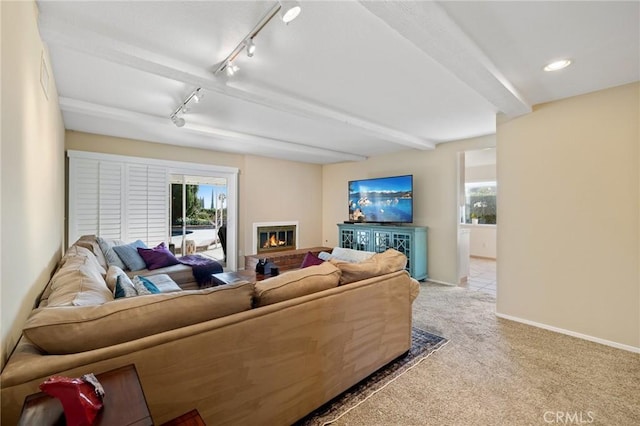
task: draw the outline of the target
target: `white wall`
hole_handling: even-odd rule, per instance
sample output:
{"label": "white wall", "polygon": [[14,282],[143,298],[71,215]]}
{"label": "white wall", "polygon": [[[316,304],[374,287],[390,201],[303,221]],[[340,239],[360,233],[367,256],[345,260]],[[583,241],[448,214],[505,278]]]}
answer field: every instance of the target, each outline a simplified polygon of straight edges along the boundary
{"label": "white wall", "polygon": [[458,193],[458,153],[467,150],[495,146],[495,135],[437,145],[437,149],[430,151],[422,151],[412,150],[371,158],[366,161],[328,165],[323,166],[322,243],[331,247],[337,245],[338,231],[336,224],[348,219],[347,186],[349,180],[409,174],[414,175],[414,225],[429,227],[428,236],[428,263],[430,279],[455,285],[458,281],[457,271]]}
{"label": "white wall", "polygon": [[470,255],[472,256],[493,259],[497,258],[497,225],[482,225],[462,224],[461,228],[470,229]]}
{"label": "white wall", "polygon": [[487,165],[471,167],[465,167],[465,182],[487,182],[496,180],[496,164],[492,165]]}
{"label": "white wall", "polygon": [[497,125],[499,204],[497,312],[502,315],[631,349],[640,349],[640,229],[639,126],[640,84],[636,83],[538,106],[529,114]]}
{"label": "white wall", "polygon": [[[37,10],[34,2],[1,2],[2,73],[1,82],[2,103],[1,190],[2,206],[1,229],[1,270],[0,287],[2,295],[1,306],[1,359],[2,365],[20,336],[22,326],[33,306],[34,301],[47,282],[63,251],[64,227],[64,130],[48,54],[39,36],[37,25]],[[49,74],[48,99],[44,93],[40,82],[41,62],[43,54]]]}

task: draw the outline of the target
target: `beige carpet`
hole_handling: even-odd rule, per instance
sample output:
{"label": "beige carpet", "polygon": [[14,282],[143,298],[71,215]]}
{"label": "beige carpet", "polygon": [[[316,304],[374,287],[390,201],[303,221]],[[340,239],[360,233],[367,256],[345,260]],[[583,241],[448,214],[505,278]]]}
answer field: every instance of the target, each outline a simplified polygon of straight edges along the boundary
{"label": "beige carpet", "polygon": [[368,400],[338,420],[334,425],[547,425],[551,424],[640,425],[640,355],[498,318],[495,314],[495,298],[477,291],[422,282],[420,295],[414,304],[414,326],[450,339],[447,345]]}

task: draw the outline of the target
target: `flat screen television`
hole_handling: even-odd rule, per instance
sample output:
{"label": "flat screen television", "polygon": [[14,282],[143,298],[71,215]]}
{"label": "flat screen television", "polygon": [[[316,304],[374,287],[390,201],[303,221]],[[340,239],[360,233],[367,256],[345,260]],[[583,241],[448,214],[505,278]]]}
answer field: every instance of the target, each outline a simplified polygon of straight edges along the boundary
{"label": "flat screen television", "polygon": [[413,175],[407,175],[401,176],[387,177],[350,181],[348,185],[349,197],[349,222],[384,223],[413,223]]}

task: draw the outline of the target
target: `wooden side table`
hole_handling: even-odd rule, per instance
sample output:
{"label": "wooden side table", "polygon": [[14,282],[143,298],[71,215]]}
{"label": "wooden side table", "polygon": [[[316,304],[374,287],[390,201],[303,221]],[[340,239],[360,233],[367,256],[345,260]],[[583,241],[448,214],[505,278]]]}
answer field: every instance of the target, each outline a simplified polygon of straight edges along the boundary
{"label": "wooden side table", "polygon": [[[94,425],[126,426],[130,425],[141,426],[152,426],[153,422],[144,395],[135,366],[133,364],[96,375],[96,377],[106,391],[103,401],[103,407],[97,415]],[[26,397],[18,425],[37,425],[41,426],[66,424],[63,409],[59,400],[41,392]]]}
{"label": "wooden side table", "polygon": [[163,424],[162,426],[206,426],[197,409],[195,409],[178,417],[168,422]]}

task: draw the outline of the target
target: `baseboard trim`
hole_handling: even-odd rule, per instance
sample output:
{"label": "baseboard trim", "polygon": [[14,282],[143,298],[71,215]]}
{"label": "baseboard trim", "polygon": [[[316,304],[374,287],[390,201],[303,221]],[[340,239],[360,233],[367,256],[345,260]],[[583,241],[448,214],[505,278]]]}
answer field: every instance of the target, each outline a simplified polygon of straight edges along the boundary
{"label": "baseboard trim", "polygon": [[497,257],[482,256],[476,255],[470,255],[470,258],[483,259],[488,260],[492,260],[497,261]]}
{"label": "baseboard trim", "polygon": [[454,287],[458,286],[457,284],[441,281],[428,278],[428,279],[424,280],[428,282],[433,282],[433,283],[445,285]]}
{"label": "baseboard trim", "polygon": [[556,327],[517,317],[496,312],[497,317],[517,322],[555,332],[590,341],[623,350],[635,353],[640,353],[640,347],[636,347],[588,335]]}

